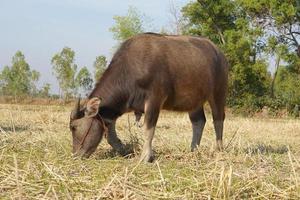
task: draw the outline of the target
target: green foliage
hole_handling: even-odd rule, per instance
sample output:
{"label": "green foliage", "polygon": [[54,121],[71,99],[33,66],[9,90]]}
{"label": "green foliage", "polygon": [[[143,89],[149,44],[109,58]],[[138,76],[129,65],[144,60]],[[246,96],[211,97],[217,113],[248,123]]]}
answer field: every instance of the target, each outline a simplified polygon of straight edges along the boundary
{"label": "green foliage", "polygon": [[85,92],[86,93],[92,89],[93,80],[91,75],[87,68],[88,67],[84,67],[82,68],[81,68],[76,77],[76,81],[77,87],[78,89],[82,89],[84,93]]}
{"label": "green foliage", "polygon": [[44,84],[40,90],[39,89],[38,96],[42,97],[47,98],[51,96],[50,93],[51,85],[49,83],[45,83],[47,84]]}
{"label": "green foliage", "polygon": [[300,75],[298,74],[289,72],[289,69],[284,67],[280,67],[278,73],[278,77],[276,80],[275,91],[276,97],[282,99],[285,105],[288,109],[291,112],[295,105],[300,105]]}
{"label": "green foliage", "polygon": [[285,55],[285,60],[288,64],[286,66],[287,70],[292,73],[296,73],[296,74],[300,75],[300,59],[296,54],[292,53],[288,53],[286,54]]}
{"label": "green foliage", "polygon": [[267,35],[271,35],[271,37],[276,37],[278,42],[289,46],[290,50],[296,50],[299,48],[299,44],[300,28],[299,30],[300,22],[300,4],[298,0],[239,0],[245,11],[251,17],[252,23],[256,26],[264,26]]}
{"label": "green foliage", "polygon": [[93,81],[90,73],[86,67],[82,68],[76,76],[77,70],[77,65],[73,62],[75,62],[75,52],[70,48],[66,47],[65,46],[60,53],[55,54],[51,61],[53,67],[53,71],[59,83],[59,85],[62,91],[64,99],[68,98],[68,97],[77,95],[79,89],[87,90],[90,90],[92,86]]}
{"label": "green foliage", "polygon": [[0,75],[0,84],[2,92],[5,95],[21,96],[26,95],[31,95],[35,93],[36,89],[35,82],[39,80],[40,74],[40,73],[34,70],[31,70],[29,64],[26,62],[25,57],[21,51],[17,51],[15,55],[13,56],[12,61],[12,65],[11,67],[7,66],[5,66]]}
{"label": "green foliage", "polygon": [[113,34],[114,39],[119,40],[117,41],[121,42],[139,33],[141,33],[144,31],[142,17],[134,7],[129,7],[127,14],[124,16],[114,16],[115,24],[114,26],[110,28],[110,30]]}
{"label": "green foliage", "polygon": [[[300,48],[299,43],[300,31],[300,3],[296,0],[218,0],[214,1],[204,0],[199,0],[196,2],[192,2],[186,5],[182,10],[183,15],[188,23],[187,29],[185,34],[206,36],[216,43],[225,53],[230,65],[229,94],[228,102],[230,106],[240,108],[244,107],[251,110],[260,109],[264,106],[268,106],[272,109],[276,109],[286,107],[290,110],[300,103],[299,83],[300,73]],[[275,69],[273,77],[267,70],[268,65],[267,61],[271,56],[275,57]]]}
{"label": "green foliage", "polygon": [[251,106],[255,107],[261,105],[257,100],[267,93],[270,82],[270,75],[267,70],[267,64],[265,60],[258,57],[259,52],[261,52],[263,47],[260,40],[262,36],[262,32],[260,28],[251,27],[251,21],[243,11],[237,1],[223,0],[212,1],[206,0],[190,3],[182,9],[183,15],[189,23],[186,34],[206,36],[216,43],[219,47],[223,49],[230,64],[229,98],[229,105],[234,106]]}
{"label": "green foliage", "polygon": [[75,76],[77,69],[77,65],[74,63],[75,59],[75,52],[70,48],[66,47],[65,46],[60,53],[55,54],[51,61],[52,67],[53,65],[53,71],[59,83],[60,88],[65,98],[69,96],[73,93],[74,95],[76,89],[75,80]]}
{"label": "green foliage", "polygon": [[[253,20],[258,21],[267,28],[265,32],[268,37],[266,52],[270,55],[276,56],[276,69],[274,75],[272,89],[274,88],[274,94],[272,97],[281,99],[285,108],[286,106],[290,112],[299,102],[299,90],[300,62],[300,48],[299,44],[300,28],[300,22],[299,1],[294,0],[284,1],[261,1],[253,0],[248,4],[245,7],[253,17]],[[259,5],[254,8],[253,5]],[[269,30],[271,30],[271,36]]]}
{"label": "green foliage", "polygon": [[93,67],[94,65],[95,75],[94,77],[95,81],[99,80],[102,75],[107,67],[107,61],[105,56],[101,55],[99,56],[97,56],[95,61],[94,62]]}
{"label": "green foliage", "polygon": [[226,0],[218,0],[214,1],[206,0],[200,0],[202,1],[188,3],[182,10],[183,16],[189,23],[187,27],[185,34],[200,35],[209,36],[212,41],[218,44],[225,44],[224,31],[227,30],[232,30],[235,26],[234,22],[236,16],[234,15],[235,11],[235,6],[234,2]]}

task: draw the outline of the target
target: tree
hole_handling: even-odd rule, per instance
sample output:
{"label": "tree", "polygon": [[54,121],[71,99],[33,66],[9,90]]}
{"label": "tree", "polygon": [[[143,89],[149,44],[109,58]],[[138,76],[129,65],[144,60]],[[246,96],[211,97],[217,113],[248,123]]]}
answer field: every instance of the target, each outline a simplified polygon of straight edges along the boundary
{"label": "tree", "polygon": [[276,98],[280,99],[283,103],[283,105],[287,107],[288,111],[292,111],[293,110],[295,106],[300,105],[300,76],[295,73],[290,73],[288,69],[289,68],[283,67],[285,66],[280,66],[278,70],[278,74],[277,77],[278,77],[275,81],[274,93],[276,94]]}
{"label": "tree", "polygon": [[268,55],[274,56],[276,57],[275,60],[274,74],[272,78],[271,86],[270,91],[270,97],[273,98],[275,97],[274,90],[277,76],[281,61],[286,59],[286,55],[288,55],[288,49],[286,45],[282,44],[279,43],[276,37],[272,36],[271,35],[268,39],[267,44],[265,51]]}
{"label": "tree", "polygon": [[129,7],[127,14],[124,16],[114,16],[113,18],[115,22],[114,26],[110,28],[110,30],[113,34],[114,39],[118,40],[120,42],[124,41],[129,38],[137,34],[144,32],[142,16],[139,13],[134,7]]}
{"label": "tree", "polygon": [[95,81],[99,80],[102,75],[107,67],[107,61],[105,56],[101,55],[99,56],[97,56],[95,61],[94,62],[93,67],[94,65],[95,74],[94,79]]}
{"label": "tree", "polygon": [[64,47],[61,52],[54,55],[51,61],[51,62],[53,69],[54,75],[55,75],[58,81],[60,89],[61,89],[62,95],[65,99],[72,95],[76,93],[75,76],[77,69],[77,65],[74,63],[75,59],[75,52],[70,48],[68,47]]}
{"label": "tree", "polygon": [[77,65],[74,63],[75,59],[75,52],[71,49],[67,47],[66,47],[59,53],[54,55],[51,62],[53,66],[54,73],[59,81],[59,85],[63,93],[63,95],[64,99],[65,99],[71,96],[75,96],[80,92],[86,92],[90,90],[92,86],[93,80],[90,73],[86,67],[81,68],[77,74]]}
{"label": "tree", "polygon": [[184,27],[185,25],[184,20],[180,11],[179,7],[175,5],[174,0],[170,1],[169,9],[170,19],[169,21],[170,25],[170,31],[163,27],[161,31],[162,34],[168,33],[170,34],[181,35],[184,31]]}
{"label": "tree", "polygon": [[251,106],[258,107],[262,106],[258,100],[264,96],[268,92],[270,81],[270,75],[267,70],[267,62],[259,55],[263,50],[263,45],[261,42],[261,38],[263,33],[260,27],[253,27],[250,20],[247,16],[240,4],[236,1],[226,0],[218,0],[214,1],[206,0],[198,0],[198,2],[192,2],[186,5],[182,10],[183,16],[188,23],[184,34],[205,36],[209,38],[222,49],[225,53],[230,65],[229,98],[229,105],[247,107]]}
{"label": "tree", "polygon": [[214,1],[206,0],[198,0],[198,2],[192,2],[183,7],[182,11],[183,15],[188,22],[186,34],[196,35],[200,35],[209,36],[212,41],[218,44],[225,44],[225,39],[224,37],[225,31],[235,29],[236,27],[235,21],[237,16],[236,13],[236,6],[233,1],[225,0],[218,0]]}
{"label": "tree", "polygon": [[300,95],[299,84],[298,84],[300,76],[300,48],[299,44],[300,38],[300,1],[296,0],[253,0],[239,0],[245,11],[251,19],[253,26],[259,27],[263,27],[264,32],[264,36],[266,39],[267,47],[264,52],[269,56],[275,56],[275,70],[272,81],[271,88],[271,97],[274,99],[280,99],[281,102],[288,107],[292,108],[296,105],[300,104],[300,99],[298,95]]}
{"label": "tree", "polygon": [[91,74],[88,70],[87,67],[82,67],[84,68],[81,68],[76,77],[76,85],[79,90],[81,89],[83,93],[84,92],[86,95],[92,88],[93,80]]}
{"label": "tree", "polygon": [[287,45],[290,50],[296,51],[300,58],[300,48],[299,44],[300,36],[300,0],[239,0],[245,11],[251,19],[254,25],[263,27],[267,34],[277,38],[279,44],[283,44]]}
{"label": "tree", "polygon": [[30,95],[36,92],[36,88],[35,83],[39,80],[40,74],[40,73],[34,70],[31,70],[29,64],[26,62],[24,54],[20,51],[17,51],[15,55],[13,56],[12,61],[12,65],[11,67],[7,66],[5,66],[0,75],[0,80],[2,91],[3,94],[8,95],[12,95],[16,97],[26,95]]}
{"label": "tree", "polygon": [[51,85],[48,83],[46,83],[46,85],[45,83],[39,91],[39,96],[46,98],[50,97],[50,93]]}

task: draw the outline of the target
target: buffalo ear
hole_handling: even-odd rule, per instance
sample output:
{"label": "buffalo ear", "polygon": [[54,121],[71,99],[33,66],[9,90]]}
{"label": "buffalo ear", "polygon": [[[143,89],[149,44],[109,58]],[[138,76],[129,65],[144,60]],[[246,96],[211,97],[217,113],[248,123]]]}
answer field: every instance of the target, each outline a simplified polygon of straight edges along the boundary
{"label": "buffalo ear", "polygon": [[88,116],[94,116],[98,113],[100,102],[101,104],[101,100],[97,97],[92,97],[94,98],[89,99],[86,106],[86,110],[85,115]]}

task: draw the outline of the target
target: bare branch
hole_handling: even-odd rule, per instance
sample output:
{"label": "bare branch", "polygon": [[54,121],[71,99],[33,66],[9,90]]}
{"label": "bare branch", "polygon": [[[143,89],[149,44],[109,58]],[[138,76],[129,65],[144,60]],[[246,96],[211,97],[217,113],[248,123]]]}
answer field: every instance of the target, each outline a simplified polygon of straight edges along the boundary
{"label": "bare branch", "polygon": [[290,38],[289,37],[284,35],[281,35],[279,36],[290,41],[295,42],[294,39]]}
{"label": "bare branch", "polygon": [[300,32],[291,31],[293,32],[290,33],[300,35]]}
{"label": "bare branch", "polygon": [[288,23],[290,24],[288,31],[289,29],[289,32],[293,39],[296,46],[297,46],[298,48],[299,44],[297,40],[293,34],[292,31],[292,24]]}
{"label": "bare branch", "polygon": [[182,27],[181,14],[179,9],[178,6],[175,5],[173,0],[171,0],[170,3],[169,8],[169,12],[171,16],[171,18],[170,22],[174,33],[178,35],[181,34],[182,34]]}

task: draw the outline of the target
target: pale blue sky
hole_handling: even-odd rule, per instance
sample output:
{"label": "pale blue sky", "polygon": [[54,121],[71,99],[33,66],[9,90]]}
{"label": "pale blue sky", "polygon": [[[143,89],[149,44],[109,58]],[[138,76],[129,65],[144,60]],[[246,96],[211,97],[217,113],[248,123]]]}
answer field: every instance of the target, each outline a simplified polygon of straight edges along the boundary
{"label": "pale blue sky", "polygon": [[[121,0],[0,0],[0,70],[6,65],[10,65],[12,57],[17,50],[21,50],[25,55],[27,61],[32,68],[41,72],[41,79],[39,85],[48,82],[52,84],[55,92],[57,92],[57,82],[52,74],[50,62],[52,56],[66,46],[72,48],[76,53],[76,62],[79,67],[86,66],[92,69],[92,65],[95,57],[101,54],[111,57],[112,49],[116,44],[109,29],[114,23],[113,16],[118,15],[125,15],[129,6],[135,7],[143,14],[151,19],[152,29],[146,31],[158,31],[163,27],[168,27],[170,20],[170,0],[127,0],[129,1]],[[173,0],[174,4],[180,8],[191,0]]]}

